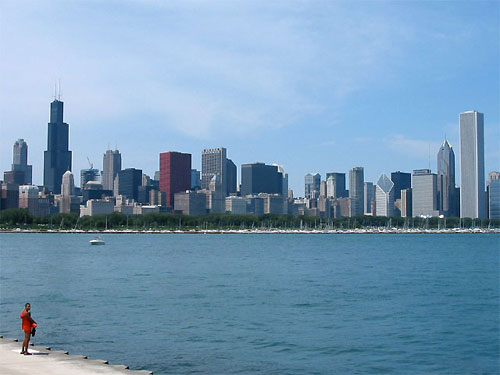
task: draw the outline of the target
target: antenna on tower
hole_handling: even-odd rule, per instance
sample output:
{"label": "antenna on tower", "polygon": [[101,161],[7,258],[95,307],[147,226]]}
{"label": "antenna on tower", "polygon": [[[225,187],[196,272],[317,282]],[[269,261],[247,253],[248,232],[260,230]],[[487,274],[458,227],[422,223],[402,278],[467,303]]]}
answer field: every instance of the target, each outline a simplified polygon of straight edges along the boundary
{"label": "antenna on tower", "polygon": [[56,100],[57,96],[57,83],[58,82],[54,81],[54,100]]}
{"label": "antenna on tower", "polygon": [[58,87],[59,85],[58,90],[58,100],[62,99],[61,98],[61,87],[60,78],[58,83],[59,83]]}

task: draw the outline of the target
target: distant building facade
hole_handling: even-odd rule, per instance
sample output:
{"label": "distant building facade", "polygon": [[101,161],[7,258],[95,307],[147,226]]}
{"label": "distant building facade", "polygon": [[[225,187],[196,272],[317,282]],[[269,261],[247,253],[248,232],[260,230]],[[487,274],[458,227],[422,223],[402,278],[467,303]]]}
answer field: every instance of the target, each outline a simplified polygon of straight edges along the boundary
{"label": "distant building facade", "polygon": [[10,182],[3,181],[1,184],[1,199],[0,197],[1,205],[1,209],[6,209],[19,208],[19,184],[9,183]]}
{"label": "distant building facade", "polygon": [[255,162],[257,163],[245,164],[241,165],[241,196],[256,195],[260,193],[275,194],[283,195],[283,174],[278,171],[278,166],[274,165],[267,165],[263,163]]}
{"label": "distant building facade", "polygon": [[349,177],[350,183],[349,187],[350,209],[350,217],[364,215],[364,167],[355,167],[349,171]]}
{"label": "distant building facade", "polygon": [[345,173],[330,172],[326,174],[327,191],[327,197],[336,199],[338,198],[347,197],[346,184],[346,180]]}
{"label": "distant building facade", "polygon": [[413,206],[412,193],[412,188],[409,188],[401,190],[401,207],[400,209],[402,218],[403,217],[411,217],[413,216],[412,211],[413,213],[412,204]]}
{"label": "distant building facade", "polygon": [[118,172],[115,178],[114,187],[115,188],[114,195],[122,195],[129,199],[133,199],[134,201],[138,201],[138,190],[139,186],[142,186],[142,169],[128,168]]}
{"label": "distant building facade", "polygon": [[401,190],[411,188],[411,173],[401,172],[402,171],[391,172],[391,180],[394,184],[394,199],[400,199],[401,197]]}
{"label": "distant building facade", "polygon": [[51,103],[50,120],[48,124],[48,132],[47,151],[44,152],[44,186],[51,192],[59,195],[62,181],[62,176],[67,170],[71,171],[72,159],[72,154],[69,150],[69,125],[63,122],[63,102],[56,99]]}
{"label": "distant building facade", "polygon": [[191,169],[191,190],[197,190],[201,189],[201,172],[196,169]]}
{"label": "distant building facade", "polygon": [[304,188],[305,186],[304,194],[305,192],[304,197],[307,198],[314,198],[318,197],[320,193],[321,177],[319,173],[313,174],[309,173],[305,175],[304,180]]}
{"label": "distant building facade", "polygon": [[82,169],[80,172],[80,186],[82,189],[84,188],[86,183],[92,181],[99,181],[99,169],[89,168],[87,169]]}
{"label": "distant building facade", "polygon": [[231,159],[227,159],[227,164],[226,169],[227,173],[226,186],[226,193],[227,195],[232,194],[237,192],[237,168],[233,161]]}
{"label": "distant building facade", "polygon": [[23,178],[21,184],[28,185],[32,184],[32,166],[27,164],[28,162],[28,146],[24,139],[19,139],[14,143],[13,150],[13,162],[11,168],[12,172],[23,173]]}
{"label": "distant building facade", "polygon": [[63,174],[62,178],[61,191],[61,195],[66,196],[74,196],[75,194],[74,174],[70,171],[67,171]]}
{"label": "distant building facade", "polygon": [[374,203],[375,199],[375,187],[373,183],[371,182],[365,182],[364,185],[364,214],[367,215],[373,215],[373,212],[372,207]]}
{"label": "distant building facade", "polygon": [[492,179],[489,185],[489,212],[489,219],[500,219],[500,179]]}
{"label": "distant building facade", "polygon": [[199,191],[186,191],[182,192],[174,193],[174,207],[175,211],[187,215],[199,215],[207,213],[206,203],[207,197],[205,192]]}
{"label": "distant building facade", "polygon": [[457,210],[458,206],[457,198],[455,196],[455,155],[453,149],[446,139],[438,150],[437,159],[437,181],[438,203],[438,208],[446,217],[454,217],[459,215]]}
{"label": "distant building facade", "polygon": [[376,215],[390,217],[394,215],[394,183],[384,174],[382,174],[377,182],[376,187]]}
{"label": "distant building facade", "polygon": [[109,190],[114,191],[114,180],[117,174],[122,168],[122,161],[120,152],[117,150],[107,150],[103,156],[102,182],[104,190]]}
{"label": "distant building facade", "polygon": [[485,188],[484,165],[484,115],[476,111],[468,111],[460,114],[460,159],[461,163],[460,184],[460,217],[481,218],[485,218]]}
{"label": "distant building facade", "polygon": [[437,175],[433,173],[428,169],[413,170],[412,204],[412,213],[414,217],[436,217],[440,215],[438,208],[437,177]]}
{"label": "distant building facade", "polygon": [[245,214],[247,213],[246,208],[246,197],[230,196],[225,198],[225,210],[227,213],[236,214]]}
{"label": "distant building facade", "polygon": [[160,154],[160,191],[165,192],[167,199],[167,203],[170,207],[174,207],[174,193],[185,191],[191,189],[191,154],[187,153],[173,152],[165,152]]}
{"label": "distant building facade", "polygon": [[202,189],[208,189],[211,181],[214,175],[218,175],[223,188],[223,192],[224,198],[227,194],[227,152],[226,148],[214,148],[210,149],[204,149],[202,152],[202,168],[201,185]]}

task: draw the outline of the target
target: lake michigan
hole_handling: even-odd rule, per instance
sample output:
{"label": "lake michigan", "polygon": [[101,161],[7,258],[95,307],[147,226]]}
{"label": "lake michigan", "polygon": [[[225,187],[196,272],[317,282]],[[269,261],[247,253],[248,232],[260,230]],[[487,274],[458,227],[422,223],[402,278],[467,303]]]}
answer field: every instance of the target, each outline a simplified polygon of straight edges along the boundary
{"label": "lake michigan", "polygon": [[21,338],[20,314],[26,302],[32,303],[32,314],[39,326],[34,342],[94,358],[164,374],[499,374],[500,330],[500,235],[496,234],[306,234],[102,234],[106,246],[89,246],[90,234],[5,234],[0,234],[0,333],[6,337]]}

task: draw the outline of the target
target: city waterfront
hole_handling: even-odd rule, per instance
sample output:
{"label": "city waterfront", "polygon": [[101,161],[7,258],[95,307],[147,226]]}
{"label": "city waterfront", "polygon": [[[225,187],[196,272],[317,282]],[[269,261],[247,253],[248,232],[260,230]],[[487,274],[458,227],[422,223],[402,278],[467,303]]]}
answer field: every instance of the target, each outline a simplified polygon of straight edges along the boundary
{"label": "city waterfront", "polygon": [[261,234],[206,235],[101,234],[107,245],[96,247],[88,246],[93,234],[31,233],[1,233],[0,241],[0,335],[20,338],[20,312],[27,301],[32,304],[33,317],[40,324],[34,343],[128,365],[134,369],[147,369],[159,374],[328,374],[332,373],[367,374],[477,373],[499,374],[499,258],[500,236],[496,234],[363,234],[337,235]]}

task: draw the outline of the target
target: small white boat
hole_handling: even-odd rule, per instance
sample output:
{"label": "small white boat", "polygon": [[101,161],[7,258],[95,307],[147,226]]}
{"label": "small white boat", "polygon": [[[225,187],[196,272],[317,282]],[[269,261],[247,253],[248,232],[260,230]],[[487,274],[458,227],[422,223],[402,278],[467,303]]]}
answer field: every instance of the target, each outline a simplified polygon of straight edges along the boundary
{"label": "small white boat", "polygon": [[91,245],[104,245],[105,243],[100,237],[96,237],[95,239],[89,241]]}

